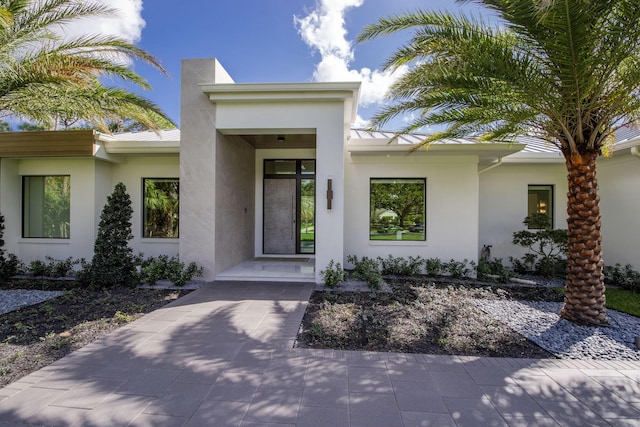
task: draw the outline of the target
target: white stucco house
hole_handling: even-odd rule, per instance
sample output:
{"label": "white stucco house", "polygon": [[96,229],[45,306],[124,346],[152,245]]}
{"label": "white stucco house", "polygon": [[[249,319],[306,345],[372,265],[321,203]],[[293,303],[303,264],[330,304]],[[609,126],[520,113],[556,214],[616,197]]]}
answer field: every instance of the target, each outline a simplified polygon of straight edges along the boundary
{"label": "white stucco house", "polygon": [[[513,232],[523,227],[522,220],[531,212],[548,213],[557,228],[565,227],[566,175],[563,158],[554,148],[532,138],[521,138],[516,144],[482,143],[472,139],[439,141],[426,150],[408,151],[422,139],[419,134],[392,141],[392,134],[351,129],[356,116],[359,82],[239,84],[235,82],[215,59],[193,59],[182,61],[180,130],[106,135],[89,131],[14,133],[0,134],[0,210],[5,217],[5,248],[25,261],[51,256],[57,259],[91,257],[101,209],[116,183],[126,184],[134,208],[132,248],[147,255],[179,255],[182,260],[205,266],[205,279],[231,279],[240,266],[258,262],[258,269],[235,278],[273,280],[269,265],[299,261],[303,275],[294,279],[321,282],[320,271],[332,260],[345,263],[347,255],[393,256],[477,260],[482,246],[492,245],[492,256],[503,258],[522,255],[511,242]],[[605,263],[629,263],[640,269],[640,238],[635,224],[640,216],[640,149],[640,130],[625,129],[619,133],[613,157],[598,161]],[[156,201],[163,200],[163,209],[157,208]]]}

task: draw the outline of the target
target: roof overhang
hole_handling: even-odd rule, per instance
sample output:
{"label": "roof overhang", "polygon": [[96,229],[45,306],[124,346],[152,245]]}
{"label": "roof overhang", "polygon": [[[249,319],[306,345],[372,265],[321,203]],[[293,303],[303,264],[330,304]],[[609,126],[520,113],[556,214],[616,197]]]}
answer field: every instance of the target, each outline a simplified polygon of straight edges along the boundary
{"label": "roof overhang", "polygon": [[95,155],[97,148],[95,144],[95,132],[92,130],[68,130],[64,131],[45,131],[23,132],[6,132],[0,133],[0,157],[7,158],[45,158],[52,157],[65,158],[92,157]]}
{"label": "roof overhang", "polygon": [[354,123],[357,117],[357,104],[361,82],[311,82],[309,83],[255,83],[241,84],[237,83],[219,84],[200,84],[201,89],[213,103],[263,103],[286,102],[330,102],[340,101],[345,103],[345,124]]}
{"label": "roof overhang", "polygon": [[419,144],[403,144],[388,140],[374,139],[352,139],[348,145],[348,152],[354,155],[406,155],[408,154],[420,156],[467,156],[471,155],[478,156],[480,164],[489,164],[499,159],[519,152],[525,148],[525,144],[511,143],[487,143],[468,140],[437,141],[425,147],[420,147]]}

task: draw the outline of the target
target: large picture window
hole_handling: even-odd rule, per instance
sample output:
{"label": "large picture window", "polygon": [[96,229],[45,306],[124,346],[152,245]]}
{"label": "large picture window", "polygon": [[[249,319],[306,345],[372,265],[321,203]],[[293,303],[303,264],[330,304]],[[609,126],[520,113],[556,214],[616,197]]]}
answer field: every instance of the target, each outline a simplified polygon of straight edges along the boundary
{"label": "large picture window", "polygon": [[422,241],[426,240],[426,181],[422,178],[413,179],[401,178],[396,179],[386,178],[370,178],[370,240],[401,240]]}
{"label": "large picture window", "polygon": [[179,238],[179,180],[176,178],[145,178],[143,181],[144,194],[143,198],[144,202],[143,212],[143,235],[147,238]]}
{"label": "large picture window", "polygon": [[[553,227],[554,209],[553,202],[553,185],[528,185],[528,208],[527,215],[530,216],[536,214],[547,215],[552,229]],[[529,228],[533,228],[531,225]]]}
{"label": "large picture window", "polygon": [[23,230],[22,234],[24,238],[70,238],[70,175],[58,175],[56,176],[23,176]]}

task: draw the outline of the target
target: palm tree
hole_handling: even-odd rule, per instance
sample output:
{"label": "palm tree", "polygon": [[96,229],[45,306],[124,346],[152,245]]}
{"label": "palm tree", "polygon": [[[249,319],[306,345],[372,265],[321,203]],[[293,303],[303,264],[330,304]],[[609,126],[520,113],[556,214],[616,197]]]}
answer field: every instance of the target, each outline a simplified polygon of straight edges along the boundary
{"label": "palm tree", "polygon": [[596,160],[610,147],[617,129],[638,119],[640,112],[640,8],[637,0],[475,0],[490,10],[498,22],[492,25],[481,19],[444,13],[420,11],[387,18],[366,27],[358,37],[363,41],[409,29],[414,31],[410,40],[394,52],[384,65],[389,70],[404,64],[413,65],[390,90],[389,97],[393,102],[374,116],[373,127],[379,127],[395,116],[416,111],[418,117],[397,133],[407,133],[428,125],[445,125],[445,130],[431,135],[423,144],[445,137],[475,136],[488,141],[512,140],[517,135],[534,135],[556,146],[564,155],[568,176],[568,262],[565,300],[560,316],[573,322],[593,324],[607,324],[601,244],[601,223],[596,176]]}
{"label": "palm tree", "polygon": [[115,78],[145,89],[151,88],[148,83],[126,65],[127,61],[140,60],[167,74],[164,69],[155,58],[145,51],[120,38],[101,35],[88,35],[66,38],[62,37],[60,29],[70,22],[103,15],[113,15],[117,11],[90,1],[66,0],[0,0],[0,116],[19,116],[31,120],[51,129],[57,128],[60,120],[79,119],[91,123],[100,130],[107,131],[107,120],[123,116],[137,121],[150,128],[155,129],[170,120],[155,104],[127,90],[115,87],[105,86],[100,79],[104,77]]}

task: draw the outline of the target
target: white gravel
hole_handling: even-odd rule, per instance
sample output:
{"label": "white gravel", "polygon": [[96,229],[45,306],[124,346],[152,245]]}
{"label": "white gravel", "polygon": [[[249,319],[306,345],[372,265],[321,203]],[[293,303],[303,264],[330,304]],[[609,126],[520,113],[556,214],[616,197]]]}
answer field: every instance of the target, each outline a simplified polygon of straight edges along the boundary
{"label": "white gravel", "polygon": [[37,304],[42,302],[62,295],[65,292],[59,291],[49,291],[27,290],[0,290],[0,314],[4,314],[18,309],[25,306]]}
{"label": "white gravel", "polygon": [[472,299],[473,304],[497,320],[506,324],[544,349],[563,359],[579,359],[586,360],[590,359],[609,360],[640,360],[640,351],[635,344],[636,337],[640,336],[640,318],[608,309],[609,327],[595,327],[579,326],[560,318],[558,314],[563,305],[558,302],[520,301]]}

